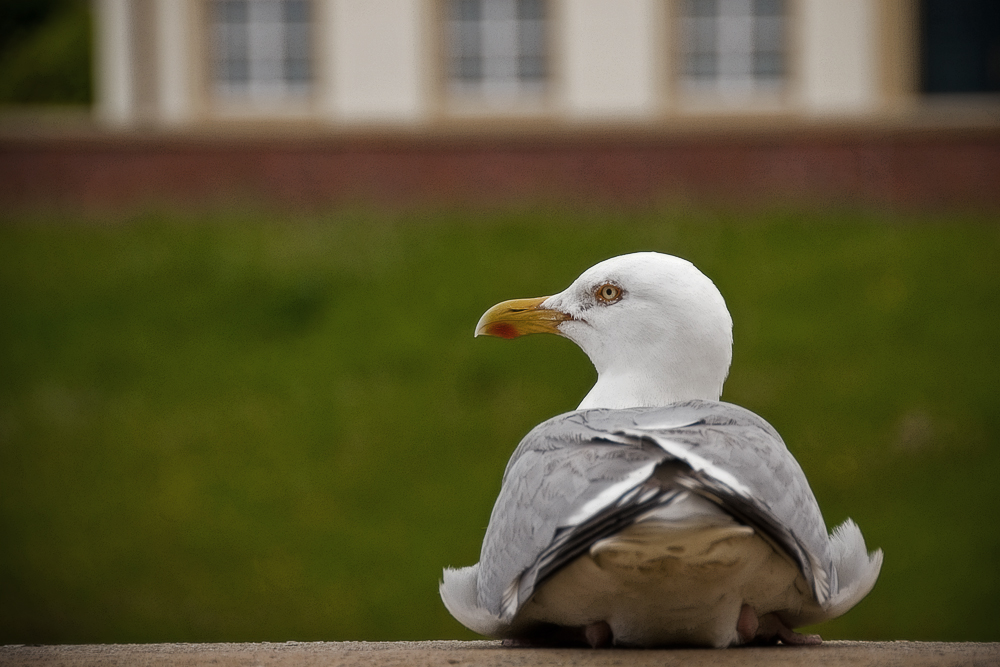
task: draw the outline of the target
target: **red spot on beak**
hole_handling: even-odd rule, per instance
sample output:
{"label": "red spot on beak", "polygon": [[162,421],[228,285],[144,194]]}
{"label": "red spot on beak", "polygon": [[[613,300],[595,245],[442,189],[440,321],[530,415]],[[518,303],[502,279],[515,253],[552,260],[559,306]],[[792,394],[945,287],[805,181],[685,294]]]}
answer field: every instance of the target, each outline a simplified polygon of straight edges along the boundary
{"label": "red spot on beak", "polygon": [[512,339],[519,336],[517,329],[511,324],[504,322],[497,322],[490,325],[487,332],[491,335],[500,337],[506,339]]}

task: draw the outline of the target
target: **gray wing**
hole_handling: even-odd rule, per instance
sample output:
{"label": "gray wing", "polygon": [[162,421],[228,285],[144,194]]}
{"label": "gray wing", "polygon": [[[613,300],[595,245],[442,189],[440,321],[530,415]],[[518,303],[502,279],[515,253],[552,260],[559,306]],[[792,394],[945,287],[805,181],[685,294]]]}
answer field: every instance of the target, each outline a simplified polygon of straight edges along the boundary
{"label": "gray wing", "polygon": [[[508,622],[548,576],[590,548],[594,542],[620,531],[650,509],[669,502],[684,489],[710,499],[739,521],[751,526],[798,564],[819,603],[823,603],[838,589],[825,524],[803,472],[774,429],[761,418],[738,406],[717,402],[695,401],[664,408],[602,409],[571,412],[541,423],[522,440],[509,462],[482,548],[478,584],[478,604]],[[670,484],[662,483],[664,469],[671,468]]]}

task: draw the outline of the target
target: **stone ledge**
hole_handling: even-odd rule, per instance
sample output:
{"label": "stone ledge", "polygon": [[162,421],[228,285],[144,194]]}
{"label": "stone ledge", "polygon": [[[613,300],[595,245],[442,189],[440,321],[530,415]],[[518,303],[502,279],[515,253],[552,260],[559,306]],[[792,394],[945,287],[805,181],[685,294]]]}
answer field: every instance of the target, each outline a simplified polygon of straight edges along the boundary
{"label": "stone ledge", "polygon": [[615,665],[673,667],[747,667],[815,665],[853,667],[1000,666],[1000,643],[886,642],[829,641],[818,647],[758,647],[721,650],[696,649],[634,650],[548,649],[504,648],[494,641],[430,641],[425,642],[319,642],[188,644],[80,645],[43,646],[21,645],[0,646],[0,665],[79,667],[122,665],[141,667],[180,667],[210,665],[214,667],[258,666],[333,667],[417,667],[430,666],[509,667],[527,665],[572,665],[584,667],[599,667]]}

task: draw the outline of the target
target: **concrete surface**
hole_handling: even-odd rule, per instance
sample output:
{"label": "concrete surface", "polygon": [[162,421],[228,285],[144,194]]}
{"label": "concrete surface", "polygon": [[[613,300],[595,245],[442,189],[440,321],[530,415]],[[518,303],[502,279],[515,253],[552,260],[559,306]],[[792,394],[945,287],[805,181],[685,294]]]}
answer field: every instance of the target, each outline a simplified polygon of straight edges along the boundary
{"label": "concrete surface", "polygon": [[585,667],[624,666],[746,667],[816,665],[827,667],[920,667],[931,666],[994,667],[1000,664],[1000,643],[872,642],[831,641],[815,647],[758,647],[719,650],[703,649],[679,649],[665,650],[504,648],[494,641],[465,642],[453,641],[425,642],[299,642],[243,644],[169,644],[36,646],[20,645],[0,646],[0,666],[18,666],[77,667],[126,665],[138,667],[236,666],[285,667],[348,667],[421,667],[425,666],[464,667],[577,666]]}

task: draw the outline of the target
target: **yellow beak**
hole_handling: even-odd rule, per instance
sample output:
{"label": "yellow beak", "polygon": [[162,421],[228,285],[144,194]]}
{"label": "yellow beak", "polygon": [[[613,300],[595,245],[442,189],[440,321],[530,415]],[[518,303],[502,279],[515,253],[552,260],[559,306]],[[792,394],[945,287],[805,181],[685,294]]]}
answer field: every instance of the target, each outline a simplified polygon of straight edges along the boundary
{"label": "yellow beak", "polygon": [[488,335],[509,339],[524,335],[538,333],[560,333],[557,327],[562,322],[572,319],[570,315],[559,311],[541,307],[542,303],[549,297],[509,300],[498,304],[489,309],[481,318],[476,326],[475,335]]}

